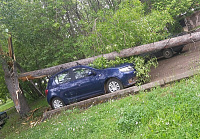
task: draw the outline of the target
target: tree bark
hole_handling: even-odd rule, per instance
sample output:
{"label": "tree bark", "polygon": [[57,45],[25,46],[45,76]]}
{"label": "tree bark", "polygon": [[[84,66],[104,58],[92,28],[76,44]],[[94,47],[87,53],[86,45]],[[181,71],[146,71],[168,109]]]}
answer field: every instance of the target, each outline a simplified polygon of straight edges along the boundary
{"label": "tree bark", "polygon": [[[197,33],[193,33],[177,37],[164,40],[157,42],[152,43],[130,48],[121,50],[118,54],[118,52],[114,52],[102,55],[107,59],[110,60],[116,59],[114,58],[118,57],[122,57],[120,58],[128,57],[145,53],[157,50],[160,50],[164,48],[168,48],[180,45],[184,45],[186,44],[195,42],[200,41],[200,32],[195,32]],[[64,69],[72,67],[78,65],[76,64],[86,65],[93,62],[96,58],[101,57],[103,56],[101,55],[93,57],[90,58],[84,59],[83,59],[76,61],[67,63],[52,67],[44,69],[34,71],[23,73],[19,75],[19,79],[24,80],[29,80],[37,78],[39,78],[51,75]]]}
{"label": "tree bark", "polygon": [[8,89],[10,93],[12,99],[15,105],[15,107],[17,111],[20,115],[22,117],[26,116],[26,115],[29,111],[30,110],[28,106],[27,102],[23,93],[19,86],[19,84],[17,72],[16,63],[14,62],[13,66],[9,69],[6,61],[2,58],[2,64],[5,75],[5,81]]}
{"label": "tree bark", "polygon": [[17,64],[15,60],[15,57],[13,49],[12,41],[12,37],[10,36],[8,39],[8,47],[9,53],[4,53],[2,49],[2,47],[0,47],[0,56],[3,69],[4,70],[5,82],[8,90],[15,105],[15,107],[17,111],[20,115],[22,117],[26,116],[26,115],[29,111],[30,110],[28,104],[22,91],[20,88],[19,84],[17,68]]}

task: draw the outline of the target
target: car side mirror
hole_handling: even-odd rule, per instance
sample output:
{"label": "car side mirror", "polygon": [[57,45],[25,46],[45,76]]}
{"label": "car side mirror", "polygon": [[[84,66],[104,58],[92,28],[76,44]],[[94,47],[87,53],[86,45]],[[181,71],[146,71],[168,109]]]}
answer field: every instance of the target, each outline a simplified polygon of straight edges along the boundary
{"label": "car side mirror", "polygon": [[88,77],[89,76],[95,75],[94,76],[97,74],[93,71],[89,71],[88,73]]}

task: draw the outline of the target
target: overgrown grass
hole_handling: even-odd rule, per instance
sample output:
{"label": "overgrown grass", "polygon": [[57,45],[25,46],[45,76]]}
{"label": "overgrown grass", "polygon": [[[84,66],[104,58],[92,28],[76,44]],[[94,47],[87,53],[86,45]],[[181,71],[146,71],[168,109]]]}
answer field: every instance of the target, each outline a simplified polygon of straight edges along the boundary
{"label": "overgrown grass", "polygon": [[[109,102],[92,107],[86,110],[79,110],[77,109],[65,111],[44,122],[30,128],[21,129],[16,127],[11,133],[4,134],[8,138],[28,138],[32,139],[39,138],[66,138],[75,139],[79,138],[88,139],[98,138],[102,139],[113,138],[159,138],[173,138],[177,139],[184,138],[200,138],[200,75],[192,77],[191,79],[186,79],[166,86],[162,88],[158,87],[151,89],[151,91],[145,91],[133,96],[131,95],[125,98],[118,100],[110,100]],[[4,130],[13,125],[6,125],[3,127],[2,132],[7,132]]]}
{"label": "overgrown grass", "polygon": [[41,98],[37,101],[31,104],[30,105],[32,111],[29,113],[26,119],[22,119],[16,111],[17,110],[13,107],[12,109],[7,110],[7,113],[9,117],[9,119],[7,119],[6,123],[0,131],[0,139],[10,135],[11,134],[18,134],[22,131],[25,131],[31,127],[35,125],[41,120],[44,111],[48,109],[48,104],[46,100],[46,98]]}
{"label": "overgrown grass", "polygon": [[13,101],[9,99],[10,100],[6,100],[8,101],[4,104],[1,104],[0,107],[0,112],[3,111],[4,111],[14,106],[14,105]]}

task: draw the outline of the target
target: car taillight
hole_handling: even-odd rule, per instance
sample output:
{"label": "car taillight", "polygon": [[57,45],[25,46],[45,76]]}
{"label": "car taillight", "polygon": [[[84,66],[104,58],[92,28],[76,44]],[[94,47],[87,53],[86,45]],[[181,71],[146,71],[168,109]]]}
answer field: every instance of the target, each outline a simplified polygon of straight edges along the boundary
{"label": "car taillight", "polygon": [[45,91],[46,97],[48,93],[48,92],[47,88]]}

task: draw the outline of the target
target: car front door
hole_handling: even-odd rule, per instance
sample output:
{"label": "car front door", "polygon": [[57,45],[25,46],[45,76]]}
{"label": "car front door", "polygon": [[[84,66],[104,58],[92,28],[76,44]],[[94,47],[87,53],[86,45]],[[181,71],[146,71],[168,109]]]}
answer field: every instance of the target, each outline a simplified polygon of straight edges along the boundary
{"label": "car front door", "polygon": [[91,96],[94,96],[99,94],[102,93],[104,88],[103,87],[102,82],[101,84],[98,78],[99,76],[95,74],[91,74],[91,75],[88,73],[93,73],[95,72],[91,70],[93,69],[86,68],[80,67],[82,68],[76,68],[72,69],[74,80],[72,83],[74,85],[73,90],[74,95],[77,95],[74,98],[74,99],[79,100],[87,98]]}

